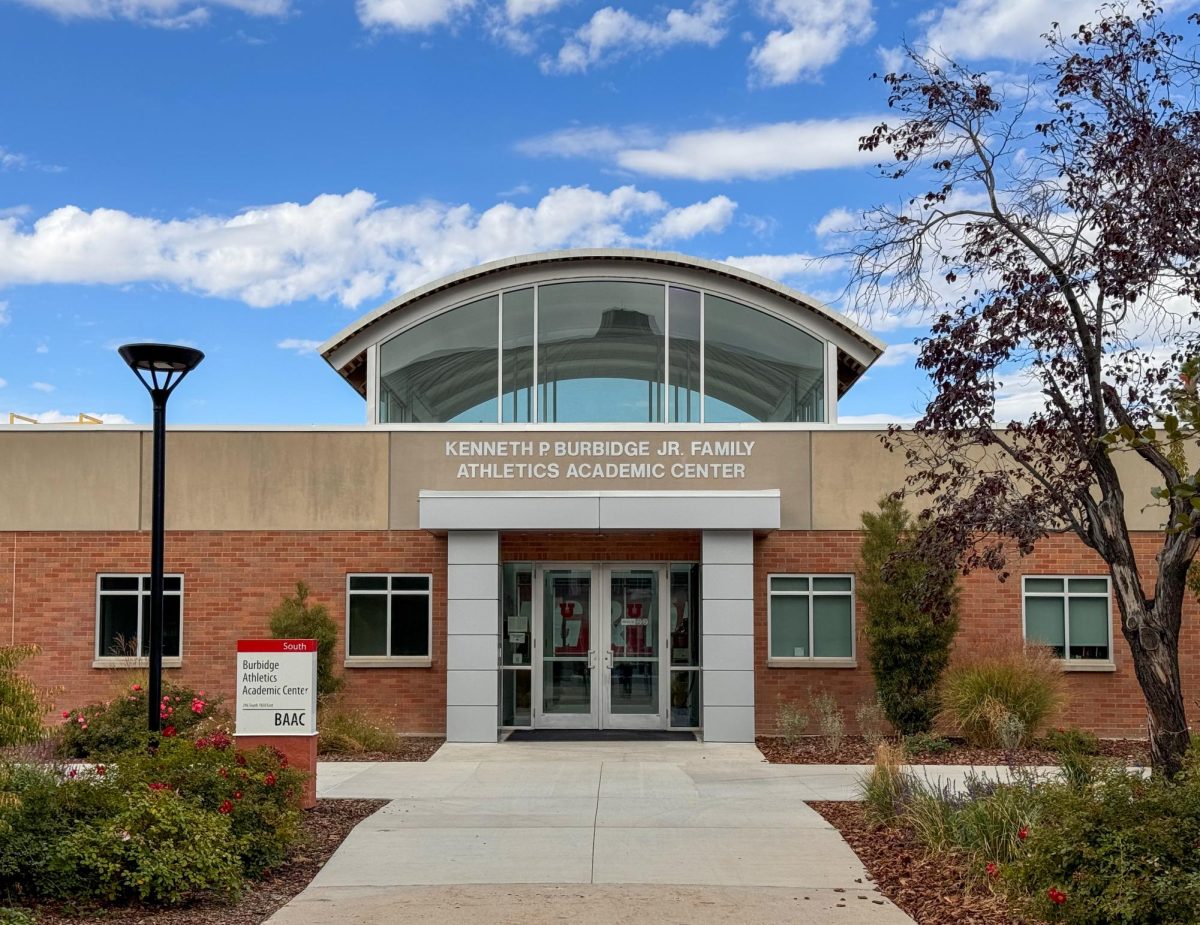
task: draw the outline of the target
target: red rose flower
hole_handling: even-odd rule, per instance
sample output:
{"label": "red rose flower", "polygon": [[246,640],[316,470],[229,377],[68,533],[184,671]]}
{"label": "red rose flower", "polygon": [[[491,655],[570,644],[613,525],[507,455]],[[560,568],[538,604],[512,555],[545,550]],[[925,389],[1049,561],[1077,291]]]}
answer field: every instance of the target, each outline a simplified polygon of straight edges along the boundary
{"label": "red rose flower", "polygon": [[66,719],[70,717],[70,711],[66,710],[62,711],[62,718]]}
{"label": "red rose flower", "polygon": [[1067,899],[1067,894],[1055,887],[1050,887],[1047,892],[1048,898],[1057,905],[1061,905],[1065,903]]}
{"label": "red rose flower", "polygon": [[176,733],[176,728],[172,725],[167,725],[162,731],[162,735],[165,737],[173,737]]}
{"label": "red rose flower", "polygon": [[226,778],[228,775],[228,770],[224,767],[220,767],[218,771],[219,775],[223,778]]}
{"label": "red rose flower", "polygon": [[235,800],[241,800],[243,795],[241,790],[234,792],[233,796]]}
{"label": "red rose flower", "polygon": [[148,786],[151,791],[160,791],[165,790],[167,785],[161,782],[151,782]]}
{"label": "red rose flower", "polygon": [[97,765],[95,769],[97,776],[104,776],[106,772],[106,769],[104,765]]}
{"label": "red rose flower", "polygon": [[223,814],[228,814],[233,810],[233,805],[230,800],[226,799],[219,805],[218,811]]}
{"label": "red rose flower", "polygon": [[1021,826],[1018,831],[1017,835],[1020,840],[1026,840],[1028,836],[1028,826]]}
{"label": "red rose flower", "polygon": [[130,690],[134,692],[140,692],[142,689],[142,685],[135,683],[131,685]]}
{"label": "red rose flower", "polygon": [[246,760],[243,754],[238,753],[235,758],[237,765],[241,766],[245,766]]}
{"label": "red rose flower", "polygon": [[1000,872],[997,864],[993,862],[989,862],[986,866],[986,872],[989,877],[993,879],[998,878]]}
{"label": "red rose flower", "polygon": [[275,775],[271,772],[268,772],[264,778],[264,784],[269,787],[273,786],[277,783]]}

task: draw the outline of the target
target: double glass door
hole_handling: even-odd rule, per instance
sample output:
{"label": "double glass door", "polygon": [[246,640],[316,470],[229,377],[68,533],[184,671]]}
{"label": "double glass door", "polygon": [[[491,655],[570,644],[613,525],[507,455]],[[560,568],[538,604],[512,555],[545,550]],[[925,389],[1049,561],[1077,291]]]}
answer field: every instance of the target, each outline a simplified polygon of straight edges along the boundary
{"label": "double glass door", "polygon": [[658,565],[636,566],[549,565],[536,567],[534,578],[534,624],[539,629],[534,641],[534,725],[549,728],[658,729],[666,726],[668,705],[663,676],[667,634],[666,568]]}

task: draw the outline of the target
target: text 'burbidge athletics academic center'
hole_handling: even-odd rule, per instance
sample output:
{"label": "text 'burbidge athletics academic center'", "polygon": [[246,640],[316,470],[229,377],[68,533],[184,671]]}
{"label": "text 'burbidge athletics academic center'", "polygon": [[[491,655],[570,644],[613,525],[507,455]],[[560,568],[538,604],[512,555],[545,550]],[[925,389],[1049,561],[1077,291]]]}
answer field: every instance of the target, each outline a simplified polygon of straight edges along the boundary
{"label": "text 'burbidge athletics academic center'", "polygon": [[[494,741],[512,728],[696,730],[708,741],[745,741],[773,731],[778,704],[830,690],[850,712],[874,690],[861,632],[855,581],[861,512],[903,483],[903,459],[881,447],[876,430],[837,425],[837,402],[882,354],[884,343],[812,298],[730,266],[676,255],[622,250],[585,250],[540,254],[492,263],[434,282],[384,305],[327,341],[323,357],[365,401],[366,425],[338,427],[172,427],[168,441],[165,652],[168,677],[232,694],[236,639],[266,635],[268,614],[302,580],[338,621],[346,699],[407,732],[443,732],[453,741]],[[107,696],[134,643],[146,651],[151,433],[147,427],[38,427],[0,431],[0,639],[42,646],[35,677],[69,704]],[[1022,561],[1006,583],[979,572],[965,580],[960,650],[1029,638],[1058,651],[1073,691],[1070,721],[1105,735],[1144,733],[1144,708],[1126,652],[1114,644],[1114,609],[1105,565],[1074,538],[1055,536]],[[1200,640],[1184,629],[1184,687],[1195,696]],[[1158,527],[1158,513],[1131,499],[1131,525],[1149,531]],[[1153,576],[1153,536],[1144,533],[1144,574]],[[272,383],[270,392],[286,402],[287,383]]]}

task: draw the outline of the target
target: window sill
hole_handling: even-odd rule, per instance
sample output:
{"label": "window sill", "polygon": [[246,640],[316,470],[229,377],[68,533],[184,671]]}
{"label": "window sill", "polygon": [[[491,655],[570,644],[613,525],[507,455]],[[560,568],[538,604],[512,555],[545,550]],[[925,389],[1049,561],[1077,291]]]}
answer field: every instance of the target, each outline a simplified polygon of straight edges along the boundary
{"label": "window sill", "polygon": [[348,668],[432,668],[432,657],[416,657],[410,656],[408,657],[349,657],[344,660],[343,667]]}
{"label": "window sill", "polygon": [[1063,672],[1116,672],[1116,666],[1112,660],[1089,660],[1079,659],[1077,660],[1060,660]]}
{"label": "window sill", "polygon": [[767,660],[768,667],[783,668],[847,668],[851,669],[859,667],[856,658],[813,658],[799,657],[795,658],[781,657],[772,657]]}
{"label": "window sill", "polygon": [[[149,659],[144,657],[105,657],[94,659],[91,667],[95,669],[136,669],[149,667]],[[161,664],[165,668],[182,668],[182,657],[164,657]]]}

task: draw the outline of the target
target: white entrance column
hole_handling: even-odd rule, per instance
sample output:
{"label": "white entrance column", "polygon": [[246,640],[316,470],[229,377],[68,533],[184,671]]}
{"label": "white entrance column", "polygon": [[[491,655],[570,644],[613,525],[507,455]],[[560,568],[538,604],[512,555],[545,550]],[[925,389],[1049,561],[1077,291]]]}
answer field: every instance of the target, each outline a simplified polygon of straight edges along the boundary
{"label": "white entrance column", "polygon": [[754,601],[753,532],[748,530],[705,530],[702,534],[702,723],[704,740],[710,742],[753,742],[755,730],[754,683]]}
{"label": "white entrance column", "polygon": [[496,742],[498,733],[499,534],[492,531],[464,531],[447,532],[447,696],[446,739],[451,742]]}

